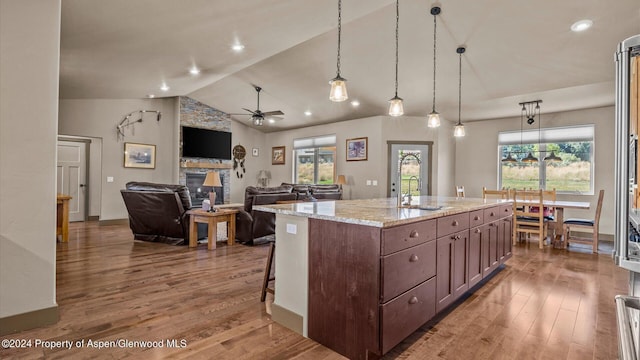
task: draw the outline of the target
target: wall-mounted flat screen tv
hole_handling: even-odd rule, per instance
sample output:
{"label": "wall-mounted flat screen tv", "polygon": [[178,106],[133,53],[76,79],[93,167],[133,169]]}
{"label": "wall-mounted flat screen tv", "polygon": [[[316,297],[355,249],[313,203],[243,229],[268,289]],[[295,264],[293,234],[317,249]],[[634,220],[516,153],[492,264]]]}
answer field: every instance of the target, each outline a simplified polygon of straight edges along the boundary
{"label": "wall-mounted flat screen tv", "polygon": [[202,158],[225,159],[230,160],[231,156],[232,132],[227,132],[182,126],[182,157],[197,157]]}

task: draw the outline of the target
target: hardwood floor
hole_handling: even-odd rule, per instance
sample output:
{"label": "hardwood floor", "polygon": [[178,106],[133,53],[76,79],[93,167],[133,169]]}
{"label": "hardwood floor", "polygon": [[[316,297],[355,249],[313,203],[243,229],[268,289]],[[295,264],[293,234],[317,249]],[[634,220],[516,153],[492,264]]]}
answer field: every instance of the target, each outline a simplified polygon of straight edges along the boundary
{"label": "hardwood floor", "polygon": [[[119,225],[99,226],[94,222],[70,224],[70,242],[57,244],[57,300],[60,311],[60,321],[54,325],[4,337],[2,339],[85,340],[84,348],[60,349],[0,349],[0,358],[57,359],[95,358],[106,359],[192,358],[202,359],[343,359],[340,355],[271,321],[269,295],[265,304],[259,301],[261,284],[268,246],[228,246],[220,241],[217,250],[207,252],[205,243],[195,249],[134,241],[128,227]],[[628,273],[615,266],[610,255],[558,250],[547,247],[541,252],[534,242],[514,247],[514,256],[500,272],[445,315],[423,327],[386,355],[386,359],[613,359],[617,357],[617,346],[614,295],[627,293]],[[134,347],[93,349],[87,347],[87,341],[104,341],[118,339],[137,341],[165,341],[163,348]],[[167,348],[167,339],[186,340],[185,348]]]}

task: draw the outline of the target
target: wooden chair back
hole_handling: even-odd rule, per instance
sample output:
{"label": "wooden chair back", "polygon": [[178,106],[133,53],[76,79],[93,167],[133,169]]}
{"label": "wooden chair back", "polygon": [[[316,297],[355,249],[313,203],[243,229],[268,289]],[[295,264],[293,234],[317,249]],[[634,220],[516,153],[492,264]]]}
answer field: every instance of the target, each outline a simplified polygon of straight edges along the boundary
{"label": "wooden chair back", "polygon": [[[580,243],[592,245],[592,252],[597,254],[598,250],[599,221],[601,213],[604,194],[604,190],[600,190],[597,203],[595,216],[592,224],[589,220],[577,219],[565,219],[563,226],[564,246],[565,248],[571,243]],[[571,236],[571,229],[588,229],[593,231],[592,236],[590,237]]]}
{"label": "wooden chair back", "polygon": [[499,190],[490,190],[485,187],[483,187],[483,192],[482,197],[483,199],[492,198],[508,199],[509,197],[509,190],[505,189]]}
{"label": "wooden chair back", "polygon": [[[543,206],[543,202],[544,198],[542,190],[513,190],[513,210],[514,214],[513,239],[514,245],[522,234],[528,235],[533,234],[538,235],[539,241],[539,248],[543,248],[544,242],[546,238],[547,227],[547,223],[543,212],[539,211]],[[538,211],[531,210],[537,207]]]}
{"label": "wooden chair back", "polygon": [[456,197],[464,198],[465,196],[465,191],[464,186],[456,186]]}

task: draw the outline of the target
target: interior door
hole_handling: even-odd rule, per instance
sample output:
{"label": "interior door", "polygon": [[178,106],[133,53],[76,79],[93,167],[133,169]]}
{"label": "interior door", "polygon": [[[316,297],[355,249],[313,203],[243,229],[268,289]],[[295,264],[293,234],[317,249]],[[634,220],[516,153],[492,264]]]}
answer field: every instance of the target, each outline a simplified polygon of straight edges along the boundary
{"label": "interior door", "polygon": [[87,143],[85,142],[67,141],[59,140],[57,144],[57,192],[71,196],[72,198],[69,202],[69,221],[84,221],[86,217],[87,175],[87,165],[86,161]]}
{"label": "interior door", "polygon": [[[389,191],[390,197],[396,197],[399,186],[402,186],[402,193],[405,194],[409,192],[409,185],[412,196],[427,195],[431,195],[431,186],[429,177],[430,159],[430,145],[424,144],[408,144],[396,143],[390,145],[389,182]],[[400,159],[405,155],[407,155],[402,165],[402,175],[398,173]],[[415,157],[407,154],[415,154]]]}

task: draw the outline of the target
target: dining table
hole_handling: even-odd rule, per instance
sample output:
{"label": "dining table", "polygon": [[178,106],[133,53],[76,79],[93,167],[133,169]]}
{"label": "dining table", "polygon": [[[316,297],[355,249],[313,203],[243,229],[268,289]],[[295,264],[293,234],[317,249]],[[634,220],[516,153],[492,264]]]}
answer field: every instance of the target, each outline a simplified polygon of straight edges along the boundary
{"label": "dining table", "polygon": [[[547,200],[543,199],[543,206],[553,208],[555,212],[554,221],[550,221],[549,224],[552,225],[555,235],[554,247],[563,247],[563,231],[564,213],[564,209],[577,209],[588,210],[590,207],[590,202],[571,201],[559,200]],[[525,203],[531,202],[532,205],[539,203],[537,201],[523,200],[518,200],[519,203]]]}

